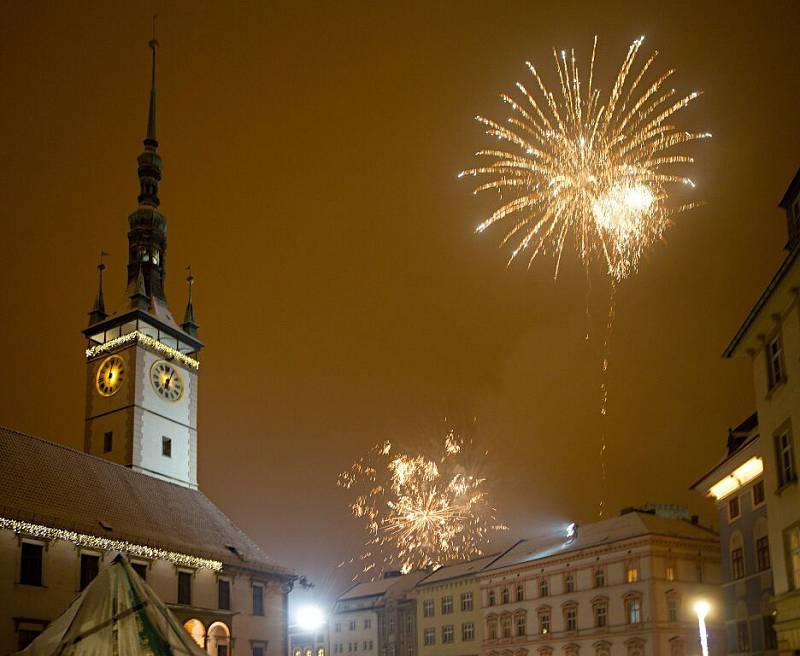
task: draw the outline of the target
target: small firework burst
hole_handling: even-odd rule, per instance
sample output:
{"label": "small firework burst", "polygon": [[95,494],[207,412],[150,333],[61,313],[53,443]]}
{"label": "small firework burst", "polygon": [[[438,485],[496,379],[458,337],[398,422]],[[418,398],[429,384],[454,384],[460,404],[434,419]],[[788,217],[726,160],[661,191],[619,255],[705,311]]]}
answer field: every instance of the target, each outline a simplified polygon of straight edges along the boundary
{"label": "small firework burst", "polygon": [[697,91],[680,98],[674,89],[664,87],[675,71],[671,69],[647,82],[646,77],[658,53],[651,54],[635,75],[630,75],[643,38],[633,41],[606,100],[601,103],[600,90],[593,88],[596,37],[585,87],[573,52],[553,52],[561,89],[557,95],[548,90],[533,64],[527,64],[540,92],[539,98],[518,81],[519,101],[504,93],[500,96],[513,110],[505,125],[477,116],[488,134],[510,145],[508,149],[483,149],[476,155],[491,162],[464,171],[459,175],[486,176],[490,178],[475,189],[475,193],[491,189],[501,192],[501,206],[476,228],[479,233],[503,219],[511,222],[501,244],[514,243],[509,261],[524,253],[530,266],[539,253],[551,253],[556,257],[555,276],[568,238],[574,239],[579,256],[586,266],[598,255],[610,276],[618,282],[636,271],[643,253],[663,236],[672,215],[698,204],[669,205],[670,192],[678,185],[695,186],[690,179],[673,171],[674,167],[694,162],[690,155],[674,152],[677,147],[712,135],[683,130],[672,123],[673,116],[701,94]]}
{"label": "small firework burst", "polygon": [[388,569],[399,569],[404,572],[482,555],[493,531],[506,529],[495,522],[495,510],[488,501],[486,479],[476,473],[476,467],[470,464],[470,446],[451,429],[437,446],[433,455],[401,453],[388,441],[374,446],[367,458],[360,458],[339,476],[337,485],[356,494],[349,507],[353,515],[364,522],[368,537],[365,551],[361,556],[362,565],[360,573],[375,574]]}

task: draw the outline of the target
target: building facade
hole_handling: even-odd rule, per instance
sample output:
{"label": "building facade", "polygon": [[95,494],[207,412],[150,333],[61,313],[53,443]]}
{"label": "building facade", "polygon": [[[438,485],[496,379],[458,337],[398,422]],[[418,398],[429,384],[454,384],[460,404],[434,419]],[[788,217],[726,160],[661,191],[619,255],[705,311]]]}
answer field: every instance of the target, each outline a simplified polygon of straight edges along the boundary
{"label": "building facade", "polygon": [[693,489],[714,499],[717,507],[724,581],[722,585],[725,608],[725,630],[728,654],[742,656],[749,654],[776,654],[777,640],[774,628],[776,614],[772,600],[773,595],[771,557],[769,546],[765,483],[763,472],[764,453],[758,425],[758,417],[755,413],[729,432],[727,452],[723,460],[694,485]]}
{"label": "building facade", "polygon": [[7,654],[25,646],[55,618],[118,552],[126,553],[138,575],[144,578],[199,644],[213,656],[284,656],[287,651],[287,600],[295,575],[275,563],[197,488],[197,416],[200,349],[189,278],[189,299],[180,325],[171,315],[164,291],[167,254],[167,220],[161,212],[158,192],[163,168],[156,137],[156,40],[151,45],[153,71],[146,139],[138,161],[139,192],[137,209],[128,217],[127,289],[118,312],[107,314],[103,286],[104,265],[101,257],[99,286],[85,332],[87,376],[84,452],[8,429],[0,429],[0,597],[0,654]]}
{"label": "building facade", "polygon": [[785,212],[788,237],[785,247],[788,254],[724,352],[725,357],[745,356],[750,358],[753,368],[755,398],[764,457],[764,480],[776,617],[775,627],[780,654],[792,654],[800,651],[800,487],[798,483],[798,455],[800,421],[800,288],[800,171],[798,171],[779,205]]}
{"label": "building facade", "polygon": [[330,622],[331,630],[330,640],[332,654],[351,654],[362,653],[368,656],[416,656],[416,599],[410,594],[417,582],[425,576],[428,572],[414,572],[404,575],[397,572],[386,572],[380,579],[355,585],[337,598]]}
{"label": "building facade", "polygon": [[[490,656],[684,656],[700,653],[697,620],[692,608],[695,600],[702,598],[719,608],[721,571],[718,535],[691,522],[658,516],[655,512],[630,511],[620,516],[577,528],[575,538],[518,543],[479,573],[484,629],[482,654]],[[719,618],[712,614],[707,621],[711,654],[725,654]]]}
{"label": "building facade", "polygon": [[327,656],[329,651],[328,626],[324,625],[316,630],[305,630],[298,628],[289,627],[289,654],[292,656]]}
{"label": "building facade", "polygon": [[480,600],[481,592],[477,574],[495,559],[498,553],[473,560],[442,567],[422,579],[417,585],[413,593],[416,601],[417,651],[418,656],[478,656],[481,652],[484,625]]}

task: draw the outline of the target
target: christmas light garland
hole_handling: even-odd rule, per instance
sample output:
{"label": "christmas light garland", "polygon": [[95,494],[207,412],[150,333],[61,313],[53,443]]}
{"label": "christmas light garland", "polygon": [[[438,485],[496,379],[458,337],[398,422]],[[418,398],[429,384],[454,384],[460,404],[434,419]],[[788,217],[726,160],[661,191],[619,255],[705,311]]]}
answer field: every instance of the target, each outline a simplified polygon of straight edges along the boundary
{"label": "christmas light garland", "polygon": [[87,359],[97,356],[110,351],[118,347],[134,342],[139,342],[150,348],[154,349],[166,357],[174,358],[186,365],[196,370],[199,370],[199,361],[137,330],[131,332],[98,345],[86,349],[86,355]]}
{"label": "christmas light garland", "polygon": [[222,569],[221,561],[194,556],[166,550],[155,547],[130,543],[126,541],[83,534],[63,529],[59,529],[17,520],[0,517],[0,529],[8,529],[17,533],[50,540],[61,539],[82,547],[96,548],[102,550],[113,550],[125,552],[130,555],[154,560],[159,559],[166,560],[180,566],[209,569],[216,572]]}

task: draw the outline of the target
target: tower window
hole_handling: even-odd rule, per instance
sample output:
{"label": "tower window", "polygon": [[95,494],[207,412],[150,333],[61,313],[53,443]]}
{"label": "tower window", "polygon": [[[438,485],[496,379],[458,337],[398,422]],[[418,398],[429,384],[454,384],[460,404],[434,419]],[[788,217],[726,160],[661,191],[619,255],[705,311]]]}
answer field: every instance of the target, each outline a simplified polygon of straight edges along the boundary
{"label": "tower window", "polygon": [[171,458],[172,454],[172,442],[171,438],[162,435],[162,455],[165,457]]}
{"label": "tower window", "polygon": [[108,453],[112,451],[113,447],[113,432],[109,431],[104,433],[103,448],[103,453]]}

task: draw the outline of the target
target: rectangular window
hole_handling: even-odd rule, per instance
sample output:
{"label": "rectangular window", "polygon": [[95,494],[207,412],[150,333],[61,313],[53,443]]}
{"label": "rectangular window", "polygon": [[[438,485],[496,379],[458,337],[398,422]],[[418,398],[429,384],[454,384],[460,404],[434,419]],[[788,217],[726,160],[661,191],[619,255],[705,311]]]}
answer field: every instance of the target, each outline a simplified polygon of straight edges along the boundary
{"label": "rectangular window", "polygon": [[753,506],[757,506],[763,503],[765,499],[764,486],[763,480],[760,480],[754,484],[752,488],[753,502]]}
{"label": "rectangular window", "polygon": [[744,559],[743,548],[739,547],[731,550],[731,570],[732,578],[736,579],[741,578],[745,575],[744,564]]}
{"label": "rectangular window", "polygon": [[461,611],[473,611],[473,599],[472,592],[461,593]]}
{"label": "rectangular window", "polygon": [[162,456],[171,458],[172,452],[172,442],[171,438],[162,435]]}
{"label": "rectangular window", "polygon": [[505,616],[501,618],[501,623],[502,637],[506,639],[512,637],[512,624],[510,616]]}
{"label": "rectangular window", "polygon": [[230,610],[230,583],[228,580],[220,579],[218,581],[218,609]]}
{"label": "rectangular window", "polygon": [[792,437],[789,431],[785,431],[775,436],[778,478],[779,488],[796,480],[796,476],[792,441]]}
{"label": "rectangular window", "polygon": [[574,592],[574,575],[570,573],[565,575],[565,588],[567,593],[571,593]]}
{"label": "rectangular window", "polygon": [[673,564],[669,564],[665,566],[665,579],[670,582],[675,580],[675,570]]}
{"label": "rectangular window", "polygon": [[607,607],[604,603],[600,603],[595,606],[595,627],[605,627],[607,624]]}
{"label": "rectangular window", "polygon": [[775,623],[775,614],[773,613],[763,617],[764,641],[765,648],[769,650],[777,650],[777,638],[774,627]]}
{"label": "rectangular window", "polygon": [[628,599],[626,602],[626,617],[628,624],[638,624],[641,620],[641,601],[637,598],[635,599]]}
{"label": "rectangular window", "polygon": [[577,631],[577,607],[571,606],[565,609],[565,626],[567,631]]}
{"label": "rectangular window", "polygon": [[605,587],[605,575],[603,567],[596,567],[594,574],[594,580],[596,588]]}
{"label": "rectangular window", "polygon": [[104,453],[110,453],[113,449],[113,432],[109,431],[104,433],[103,450]]}
{"label": "rectangular window", "polygon": [[626,579],[628,583],[633,583],[638,582],[639,578],[639,570],[637,565],[633,564],[629,564],[626,571]]}
{"label": "rectangular window", "polygon": [[264,656],[264,653],[263,646],[253,646],[251,652],[251,656]]}
{"label": "rectangular window", "polygon": [[41,586],[42,582],[43,556],[43,545],[24,542],[21,545],[20,568],[20,583],[28,585]]}
{"label": "rectangular window", "polygon": [[144,563],[139,563],[133,562],[135,563],[131,563],[131,566],[138,576],[144,580],[146,580],[147,576],[147,565]]}
{"label": "rectangular window", "polygon": [[517,637],[522,637],[526,635],[526,620],[525,615],[521,614],[516,617],[516,633]]}
{"label": "rectangular window", "polygon": [[258,616],[264,616],[264,611],[263,597],[264,589],[262,585],[254,585],[252,588],[252,614]]}
{"label": "rectangular window", "polygon": [[435,639],[435,628],[426,628],[424,631],[424,646],[432,646],[436,644]]}
{"label": "rectangular window", "polygon": [[756,539],[756,550],[758,567],[759,571],[765,571],[771,567],[768,539],[767,535]]}
{"label": "rectangular window", "polygon": [[795,526],[785,531],[785,537],[787,548],[787,564],[789,584],[792,590],[800,590],[800,526]]}
{"label": "rectangular window", "polygon": [[728,508],[729,522],[739,518],[740,514],[740,505],[738,496],[733,496],[728,503]]}
{"label": "rectangular window", "polygon": [[473,622],[462,623],[462,641],[470,641],[474,640],[475,636],[475,628]]}
{"label": "rectangular window", "polygon": [[494,640],[498,638],[497,631],[497,620],[490,620],[488,623],[488,632],[490,640]]}
{"label": "rectangular window", "polygon": [[365,618],[364,621],[364,629],[366,630],[371,629],[371,618]]}
{"label": "rectangular window", "polygon": [[550,633],[550,629],[551,617],[549,612],[542,612],[539,616],[540,629],[540,633],[544,635]]}
{"label": "rectangular window", "polygon": [[[349,629],[350,631],[354,631],[357,629],[357,625],[356,620],[351,620],[349,623]],[[390,616],[390,620],[392,619]]]}
{"label": "rectangular window", "polygon": [[85,554],[81,554],[80,559],[80,590],[82,590],[92,582],[99,572],[99,563],[100,559],[98,555]]}
{"label": "rectangular window", "polygon": [[540,580],[540,597],[545,597],[549,596],[549,581],[547,577],[542,577]]}
{"label": "rectangular window", "polygon": [[190,572],[180,571],[178,573],[178,587],[177,602],[178,604],[191,605],[192,601],[191,589],[192,579],[192,575]]}
{"label": "rectangular window", "polygon": [[413,618],[412,614],[408,613],[405,616],[405,631],[407,635],[411,635],[413,632]]}
{"label": "rectangular window", "polygon": [[667,601],[668,611],[668,621],[673,623],[678,621],[678,602],[677,598],[673,597],[668,597]]}
{"label": "rectangular window", "polygon": [[496,603],[496,598],[495,591],[491,589],[488,593],[488,606],[494,606]]}
{"label": "rectangular window", "polygon": [[335,627],[334,629],[335,633],[340,633],[341,631],[341,624],[342,623],[338,622],[336,624],[335,622]]}
{"label": "rectangular window", "polygon": [[741,621],[737,621],[736,625],[737,643],[738,652],[746,652],[750,650],[750,640],[748,626],[746,619]]}
{"label": "rectangular window", "polygon": [[217,647],[217,656],[228,656],[228,645],[218,644]]}
{"label": "rectangular window", "polygon": [[442,643],[452,643],[454,640],[454,629],[453,625],[446,625],[442,627]]}
{"label": "rectangular window", "polygon": [[768,371],[770,388],[785,380],[783,369],[782,356],[782,347],[780,333],[770,341],[767,347]]}
{"label": "rectangular window", "polygon": [[435,614],[434,603],[433,599],[427,599],[423,601],[423,617],[433,617]]}
{"label": "rectangular window", "polygon": [[450,614],[453,612],[453,596],[449,595],[442,598],[441,603],[441,611],[443,615]]}
{"label": "rectangular window", "polygon": [[22,650],[30,644],[41,632],[40,630],[28,629],[24,629],[20,628],[17,633],[17,644],[18,650]]}

